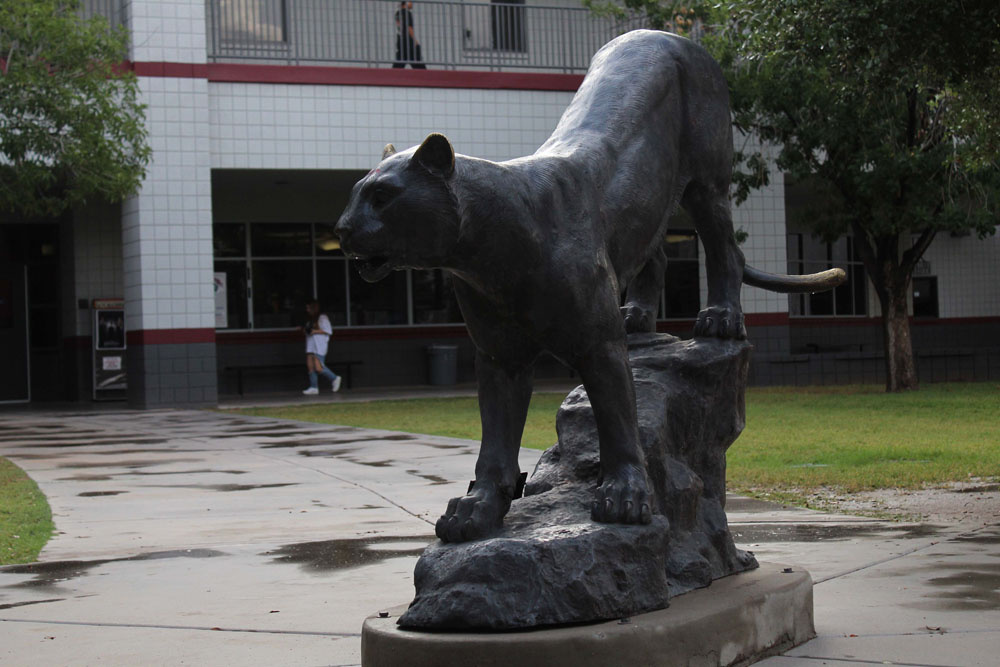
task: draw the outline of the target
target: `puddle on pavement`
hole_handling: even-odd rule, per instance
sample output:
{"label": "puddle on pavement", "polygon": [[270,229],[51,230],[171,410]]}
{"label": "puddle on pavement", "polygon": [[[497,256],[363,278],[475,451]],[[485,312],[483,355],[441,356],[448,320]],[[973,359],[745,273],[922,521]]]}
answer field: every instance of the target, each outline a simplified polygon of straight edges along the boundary
{"label": "puddle on pavement", "polygon": [[436,475],[422,473],[417,470],[407,470],[406,472],[410,474],[429,481],[434,485],[444,484],[448,484],[449,480]]}
{"label": "puddle on pavement", "polygon": [[378,509],[382,509],[385,507],[383,506],[368,504],[363,505],[355,507],[345,508],[351,510],[363,510]]}
{"label": "puddle on pavement", "polygon": [[305,450],[297,452],[300,456],[309,457],[339,458],[351,453],[357,452],[361,448],[353,447],[346,447],[341,449],[327,450]]}
{"label": "puddle on pavement", "polygon": [[911,573],[930,576],[925,580],[926,584],[941,591],[922,595],[919,600],[903,605],[912,608],[937,611],[991,611],[1000,610],[1000,563],[982,563],[957,562],[953,563],[937,563],[930,567],[915,568]]}
{"label": "puddle on pavement", "polygon": [[0,604],[0,610],[12,609],[17,607],[54,602],[64,601],[66,598],[56,598],[52,599],[35,600],[12,603]]}
{"label": "puddle on pavement", "polygon": [[903,539],[919,538],[937,535],[941,527],[928,524],[906,525],[901,526],[881,524],[875,525],[863,524],[755,524],[730,526],[734,541],[740,545],[780,542],[813,542],[847,540],[852,538],[897,533],[896,537]]}
{"label": "puddle on pavement", "polygon": [[995,492],[1000,491],[1000,483],[996,484],[991,484],[955,489],[952,491],[955,493],[965,494]]}
{"label": "puddle on pavement", "polygon": [[752,498],[740,497],[728,497],[726,501],[725,510],[728,512],[751,512],[774,511],[791,509],[790,506],[772,502]]}
{"label": "puddle on pavement", "polygon": [[262,448],[283,448],[304,447],[322,445],[339,446],[337,445],[377,441],[405,441],[416,440],[417,436],[402,434],[382,436],[370,436],[348,439],[338,438],[334,439],[324,438],[309,440],[302,440],[274,443],[262,446]]}
{"label": "puddle on pavement", "polygon": [[355,459],[348,458],[346,460],[352,463],[365,466],[381,468],[386,467],[390,467],[396,462],[392,460],[370,461],[366,461]]}
{"label": "puddle on pavement", "polygon": [[111,462],[107,461],[97,462],[88,462],[70,463],[58,464],[60,468],[72,469],[114,467],[133,469],[177,463],[192,463],[203,462],[203,459],[189,458],[173,458],[171,459],[149,460],[144,460],[120,462]]}
{"label": "puddle on pavement", "polygon": [[272,563],[291,563],[300,565],[304,570],[319,573],[340,571],[372,564],[393,558],[419,555],[437,537],[429,536],[404,537],[392,536],[372,537],[300,543],[285,545],[272,551],[265,552],[261,555],[272,557]]}
{"label": "puddle on pavement", "polygon": [[[21,445],[22,448],[71,448],[91,446],[112,445],[124,444],[127,445],[147,445],[162,444],[170,441],[167,439],[149,439],[141,437],[133,438],[107,439],[76,440],[61,442],[51,442],[52,438],[47,438],[48,442],[25,445]],[[148,451],[170,451],[168,450],[145,450]]]}
{"label": "puddle on pavement", "polygon": [[295,436],[306,436],[319,435],[330,431],[312,430],[288,430],[287,427],[282,427],[285,429],[281,432],[271,432],[258,430],[242,432],[228,432],[212,434],[211,439],[228,439],[240,437],[253,438],[251,437],[266,438],[277,438]]}
{"label": "puddle on pavement", "polygon": [[272,483],[270,484],[199,484],[149,485],[160,488],[185,488],[207,490],[223,492],[245,491],[258,489],[275,488],[298,485],[298,483]]}
{"label": "puddle on pavement", "polygon": [[209,474],[231,474],[235,475],[246,474],[247,471],[237,470],[226,470],[199,469],[195,470],[173,471],[130,471],[122,473],[118,473],[114,475],[101,475],[79,474],[71,476],[58,478],[58,481],[108,481],[118,476],[151,476],[174,475]]}
{"label": "puddle on pavement", "polygon": [[226,555],[224,552],[210,549],[192,549],[188,550],[173,550],[147,553],[129,557],[83,561],[53,561],[0,567],[0,574],[27,574],[34,575],[34,579],[11,585],[4,586],[1,588],[35,588],[54,587],[63,582],[79,577],[94,568],[108,563],[155,560],[174,558],[208,558]]}
{"label": "puddle on pavement", "polygon": [[1000,544],[1000,533],[994,532],[992,533],[981,533],[973,535],[965,535],[956,537],[951,541],[970,543],[992,545],[996,545]]}
{"label": "puddle on pavement", "polygon": [[89,497],[112,496],[129,493],[127,491],[109,490],[111,491],[96,491],[84,492],[77,494],[80,497]]}

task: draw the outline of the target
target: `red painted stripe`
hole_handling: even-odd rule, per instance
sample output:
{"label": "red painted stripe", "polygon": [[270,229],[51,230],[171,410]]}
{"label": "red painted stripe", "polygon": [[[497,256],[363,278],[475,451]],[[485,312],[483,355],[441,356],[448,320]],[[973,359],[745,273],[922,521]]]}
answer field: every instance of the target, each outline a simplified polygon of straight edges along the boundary
{"label": "red painted stripe", "polygon": [[[881,326],[882,321],[880,317],[792,317],[788,319],[791,327],[858,327]],[[994,324],[1000,323],[1000,317],[993,316],[973,317],[941,318],[915,318],[910,315],[909,320],[911,326],[971,325]]]}
{"label": "red painted stripe", "polygon": [[152,330],[136,330],[127,332],[127,344],[132,345],[181,344],[204,343],[216,343],[215,329],[154,329]]}
{"label": "red painted stripe", "polygon": [[370,86],[553,91],[564,92],[575,92],[583,79],[583,75],[571,74],[527,72],[498,72],[345,67],[270,65],[239,63],[215,63],[201,64],[162,62],[135,62],[127,64],[137,75],[151,77],[205,78],[213,82]]}
{"label": "red painted stripe", "polygon": [[139,76],[185,78],[208,78],[208,66],[203,63],[148,62],[131,62],[131,69]]}
{"label": "red painted stripe", "polygon": [[768,312],[766,313],[745,313],[744,320],[746,326],[781,326],[788,325],[790,320],[788,312]]}

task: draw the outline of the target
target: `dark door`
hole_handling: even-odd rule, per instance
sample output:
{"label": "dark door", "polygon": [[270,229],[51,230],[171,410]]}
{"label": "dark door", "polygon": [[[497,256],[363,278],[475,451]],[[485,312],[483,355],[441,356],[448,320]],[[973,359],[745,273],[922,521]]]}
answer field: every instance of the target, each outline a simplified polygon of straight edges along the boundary
{"label": "dark door", "polygon": [[30,401],[29,366],[26,291],[26,268],[24,264],[16,263],[5,263],[0,266],[0,379],[0,402]]}
{"label": "dark door", "polygon": [[912,279],[913,295],[913,313],[914,317],[930,317],[935,318],[939,316],[937,286],[937,277],[915,277]]}

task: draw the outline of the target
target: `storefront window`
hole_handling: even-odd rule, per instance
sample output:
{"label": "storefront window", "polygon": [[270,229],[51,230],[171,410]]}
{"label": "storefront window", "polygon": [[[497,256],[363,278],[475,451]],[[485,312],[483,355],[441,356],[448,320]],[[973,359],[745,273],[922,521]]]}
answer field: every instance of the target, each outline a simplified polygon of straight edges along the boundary
{"label": "storefront window", "polygon": [[818,272],[836,267],[843,268],[847,273],[847,281],[833,290],[810,294],[794,294],[789,296],[789,313],[793,316],[858,316],[867,314],[867,279],[863,264],[857,255],[852,237],[843,237],[832,243],[828,243],[808,234],[792,233],[787,236],[788,271],[792,275]]}
{"label": "storefront window", "polygon": [[327,314],[333,326],[403,326],[413,324],[453,324],[462,322],[449,275],[443,271],[395,271],[377,283],[366,283],[344,255],[331,223],[217,223],[213,225],[216,274],[224,274],[226,310],[223,316],[220,305],[217,317],[225,318],[227,329],[267,329],[300,327],[303,323],[305,302],[313,297],[319,300],[321,311]]}
{"label": "storefront window", "polygon": [[440,269],[432,270],[415,270],[411,272],[413,311],[414,324],[460,323],[464,321],[451,283],[450,275]]}
{"label": "storefront window", "polygon": [[313,287],[312,264],[311,260],[253,260],[251,273],[253,300],[253,316],[254,328],[284,328],[301,326],[305,320],[305,303],[313,297]]}
{"label": "storefront window", "polygon": [[408,323],[407,304],[407,277],[405,272],[395,271],[376,283],[369,283],[361,279],[349,261],[351,325],[358,326],[399,325]]}

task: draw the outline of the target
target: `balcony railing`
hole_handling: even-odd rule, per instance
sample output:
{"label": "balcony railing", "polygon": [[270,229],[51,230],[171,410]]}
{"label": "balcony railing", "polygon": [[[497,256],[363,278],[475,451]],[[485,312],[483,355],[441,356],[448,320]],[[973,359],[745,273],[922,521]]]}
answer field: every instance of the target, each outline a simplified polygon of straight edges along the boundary
{"label": "balcony railing", "polygon": [[79,13],[83,18],[88,19],[97,16],[104,16],[108,21],[110,26],[114,28],[125,24],[125,19],[124,4],[123,0],[83,0],[80,4]]}
{"label": "balcony railing", "polygon": [[[538,6],[519,2],[502,3],[425,0],[413,2],[412,17],[422,63],[433,69],[548,71],[572,73],[585,71],[593,54],[611,38],[636,26],[607,17],[596,17],[583,7]],[[208,59],[213,62],[251,61],[278,64],[340,64],[367,67],[388,67],[397,62],[397,13],[401,4],[393,0],[206,0],[208,27]],[[402,59],[408,60],[404,43]]]}

